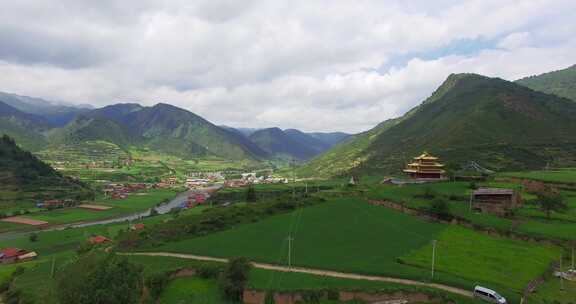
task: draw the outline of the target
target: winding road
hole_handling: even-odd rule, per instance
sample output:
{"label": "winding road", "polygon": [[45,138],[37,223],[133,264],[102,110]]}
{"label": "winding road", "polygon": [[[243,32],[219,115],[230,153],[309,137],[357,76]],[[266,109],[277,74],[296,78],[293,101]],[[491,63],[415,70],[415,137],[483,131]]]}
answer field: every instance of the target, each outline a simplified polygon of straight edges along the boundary
{"label": "winding road", "polygon": [[[263,263],[253,262],[252,265],[256,268],[284,272],[302,273],[323,276],[348,279],[374,281],[403,284],[406,285],[419,286],[433,288],[445,291],[467,297],[473,297],[473,293],[470,291],[446,285],[434,283],[429,283],[406,279],[383,276],[378,276],[349,273],[326,270],[297,267],[290,267]],[[170,257],[203,261],[207,261],[227,263],[228,259],[206,256],[202,256],[190,254],[163,252],[141,252],[137,253],[117,253],[123,255],[155,256],[158,257]]]}

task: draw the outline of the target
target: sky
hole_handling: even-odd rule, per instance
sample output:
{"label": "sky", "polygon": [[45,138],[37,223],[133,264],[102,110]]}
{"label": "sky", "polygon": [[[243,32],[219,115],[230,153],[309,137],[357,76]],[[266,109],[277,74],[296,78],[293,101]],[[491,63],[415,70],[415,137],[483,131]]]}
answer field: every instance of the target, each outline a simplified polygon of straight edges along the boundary
{"label": "sky", "polygon": [[576,65],[576,0],[473,0],[469,1],[441,0],[345,0],[140,0],[126,1],[104,0],[3,0],[0,12],[0,91],[77,104],[89,104],[95,107],[122,102],[138,102],[146,106],[164,102],[187,109],[215,123],[238,127],[267,127],[296,128],[306,131],[364,131],[389,118],[397,117],[419,104],[437,88],[450,73],[470,72],[510,80]]}

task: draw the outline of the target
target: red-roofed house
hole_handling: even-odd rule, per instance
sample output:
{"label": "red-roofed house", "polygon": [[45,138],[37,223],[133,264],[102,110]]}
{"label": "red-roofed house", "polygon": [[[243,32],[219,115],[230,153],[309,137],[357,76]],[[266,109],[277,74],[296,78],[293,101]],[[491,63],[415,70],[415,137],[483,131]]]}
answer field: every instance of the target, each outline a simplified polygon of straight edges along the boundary
{"label": "red-roofed house", "polygon": [[27,250],[16,248],[5,248],[0,251],[0,263],[12,263],[17,261],[19,256],[21,256],[27,254],[28,252]]}
{"label": "red-roofed house", "polygon": [[145,228],[145,224],[141,223],[137,223],[137,224],[132,225],[131,230],[137,231],[135,230],[141,230]]}
{"label": "red-roofed house", "polygon": [[90,244],[95,245],[107,243],[109,243],[112,241],[106,237],[98,235],[99,236],[94,236],[89,238],[88,241]]}

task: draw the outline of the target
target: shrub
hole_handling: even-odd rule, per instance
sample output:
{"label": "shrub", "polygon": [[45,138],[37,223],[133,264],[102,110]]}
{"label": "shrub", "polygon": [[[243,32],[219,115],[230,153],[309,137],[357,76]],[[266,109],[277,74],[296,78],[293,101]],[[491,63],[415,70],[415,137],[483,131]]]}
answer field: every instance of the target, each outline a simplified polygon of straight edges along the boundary
{"label": "shrub", "polygon": [[157,300],[161,294],[162,292],[169,282],[170,278],[169,274],[165,272],[161,272],[163,273],[156,273],[151,275],[147,278],[145,283],[148,288],[150,296],[153,300]]}
{"label": "shrub", "polygon": [[452,218],[452,214],[451,213],[449,204],[443,199],[442,198],[438,198],[434,200],[433,200],[429,207],[428,208],[428,212],[432,215],[437,217],[438,218],[448,220]]}
{"label": "shrub", "polygon": [[36,233],[31,233],[29,236],[30,243],[31,242],[36,242],[38,239],[38,234]]}
{"label": "shrub", "polygon": [[249,261],[245,258],[232,258],[229,262],[224,270],[221,277],[220,284],[225,296],[228,300],[235,301],[240,301],[242,298],[243,292],[245,288],[248,281],[248,276],[252,266]]}

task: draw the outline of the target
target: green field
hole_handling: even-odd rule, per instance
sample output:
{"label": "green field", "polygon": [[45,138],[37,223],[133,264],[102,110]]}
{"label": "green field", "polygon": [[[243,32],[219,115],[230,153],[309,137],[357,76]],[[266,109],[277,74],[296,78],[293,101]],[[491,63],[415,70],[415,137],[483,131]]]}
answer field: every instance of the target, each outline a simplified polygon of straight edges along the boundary
{"label": "green field", "polygon": [[[445,257],[452,257],[450,267],[439,266],[435,281],[467,288],[479,283],[496,288],[509,298],[515,298],[527,282],[541,273],[551,261],[559,256],[559,249],[535,246],[529,243],[488,236],[464,229],[428,222],[378,206],[373,206],[360,199],[336,199],[326,203],[301,209],[290,214],[278,215],[253,224],[242,225],[233,229],[204,236],[166,244],[147,250],[191,253],[203,255],[223,257],[245,256],[258,261],[280,264],[287,264],[287,235],[290,230],[294,236],[292,262],[297,266],[409,278],[424,281],[430,281],[430,245],[432,240],[439,239]],[[475,249],[474,255],[475,261],[470,261],[465,245]],[[477,237],[484,246],[474,246],[470,241]],[[514,282],[502,278],[503,272],[514,277]],[[399,257],[408,264],[398,263]],[[537,262],[530,259],[532,255],[537,258]]]}
{"label": "green field", "polygon": [[481,187],[495,187],[516,189],[520,191],[525,203],[517,212],[515,218],[505,218],[485,213],[470,212],[469,200],[471,191],[469,182],[440,182],[431,184],[398,186],[390,185],[367,185],[367,197],[371,199],[388,200],[399,203],[403,203],[408,207],[416,209],[426,209],[434,198],[426,198],[422,196],[428,189],[433,192],[436,198],[440,197],[447,201],[453,214],[481,226],[495,228],[503,232],[512,231],[538,237],[565,240],[576,240],[576,191],[561,191],[569,208],[566,212],[562,213],[553,212],[550,219],[546,219],[546,215],[535,203],[535,195],[521,191],[521,185],[508,182],[489,182],[477,183]]}
{"label": "green field", "polygon": [[181,277],[183,278],[178,278],[169,283],[161,295],[158,303],[167,304],[190,303],[209,304],[227,303],[222,297],[222,296],[217,283],[211,280],[207,280],[194,277]]}
{"label": "green field", "polygon": [[[438,237],[436,251],[436,267],[438,271],[455,274],[469,279],[494,283],[503,286],[509,286],[517,290],[521,290],[533,279],[546,271],[552,261],[559,259],[561,252],[560,248],[542,245],[538,246],[531,246],[525,242],[498,237],[493,237],[456,226],[445,229]],[[432,256],[432,245],[428,245],[403,257],[403,261],[409,264],[424,267],[429,267]],[[515,280],[510,280],[511,276]]]}
{"label": "green field", "polygon": [[522,178],[542,181],[546,182],[557,183],[576,184],[576,169],[555,169],[557,170],[543,171],[514,172],[507,172],[499,174],[499,176],[508,177]]}

